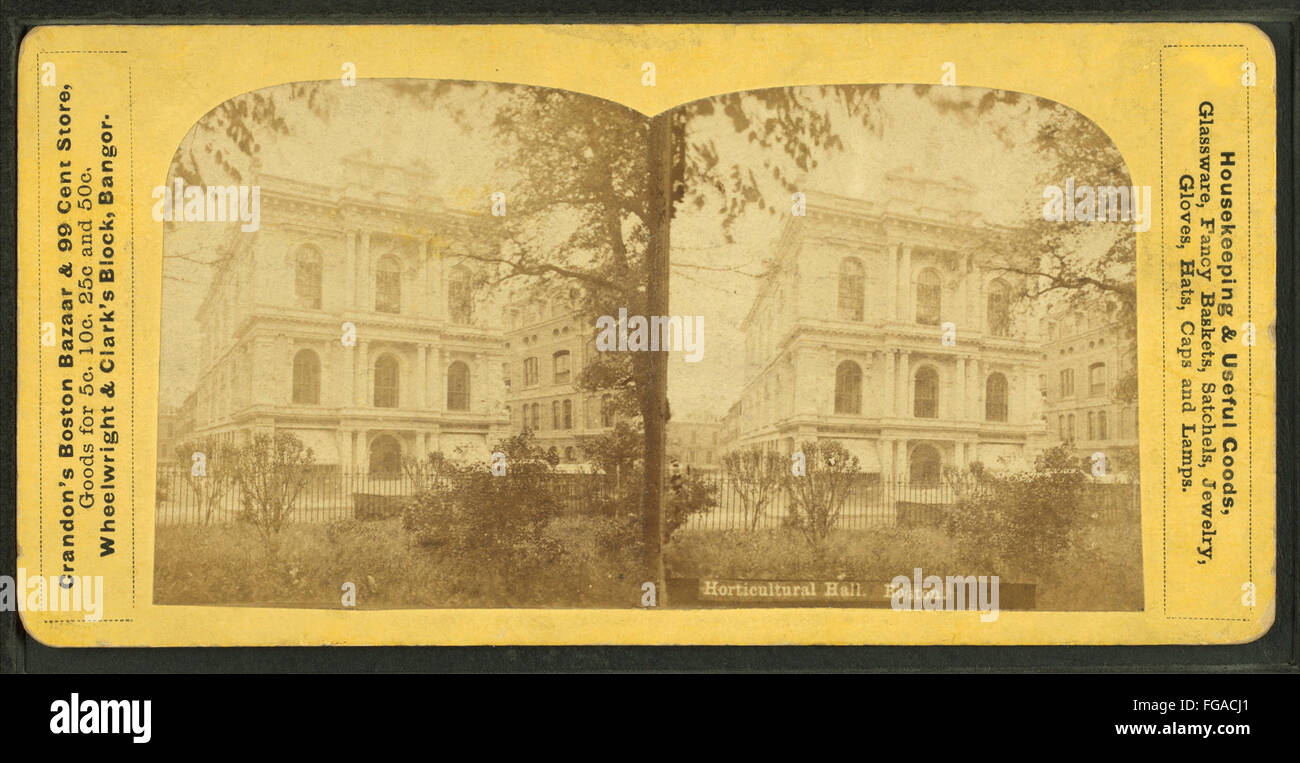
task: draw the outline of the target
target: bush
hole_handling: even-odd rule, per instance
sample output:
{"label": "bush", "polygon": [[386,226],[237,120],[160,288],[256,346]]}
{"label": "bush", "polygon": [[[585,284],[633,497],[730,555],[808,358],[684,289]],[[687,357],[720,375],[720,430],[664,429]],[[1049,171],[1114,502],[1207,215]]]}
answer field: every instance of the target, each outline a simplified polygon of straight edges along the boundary
{"label": "bush", "polygon": [[477,571],[486,579],[496,579],[504,585],[517,585],[529,568],[550,559],[555,553],[542,532],[550,520],[560,514],[562,506],[554,487],[556,456],[541,450],[530,431],[499,442],[494,450],[505,454],[506,473],[495,475],[489,462],[447,465],[442,474],[442,484],[417,493],[403,513],[403,528],[409,532],[412,544],[439,547],[442,553]]}
{"label": "bush", "polygon": [[1047,573],[1053,561],[1069,549],[1080,522],[1088,516],[1080,500],[1086,478],[1069,449],[1063,445],[1048,450],[1039,456],[1033,470],[1000,474],[990,472],[975,464],[970,473],[954,480],[958,500],[947,511],[944,528],[963,546],[964,553],[975,563],[980,573],[996,574],[1018,568],[1040,577]]}
{"label": "bush", "polygon": [[844,504],[860,474],[860,465],[857,457],[849,453],[842,443],[834,440],[804,442],[800,448],[805,464],[805,474],[785,474],[785,483],[790,499],[789,525],[800,531],[816,554],[824,552],[827,539],[838,526]]}
{"label": "bush", "polygon": [[669,492],[664,503],[664,541],[670,541],[678,530],[695,514],[706,512],[717,506],[717,483],[697,475],[680,475],[673,479],[679,480]]}

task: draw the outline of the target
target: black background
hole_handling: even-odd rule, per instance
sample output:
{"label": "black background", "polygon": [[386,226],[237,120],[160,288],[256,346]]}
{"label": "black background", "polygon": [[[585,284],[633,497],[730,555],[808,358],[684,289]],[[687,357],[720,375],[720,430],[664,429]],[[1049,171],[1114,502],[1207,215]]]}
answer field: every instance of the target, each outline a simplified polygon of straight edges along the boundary
{"label": "black background", "polygon": [[[1007,2],[989,8],[974,2],[889,2],[860,7],[804,0],[795,8],[754,1],[713,6],[695,2],[583,2],[578,9],[537,2],[425,3],[378,0],[371,2],[91,2],[6,2],[0,57],[5,69],[0,102],[0,181],[3,300],[0,333],[9,362],[0,364],[3,416],[0,448],[15,444],[13,391],[15,387],[16,63],[18,41],[30,26],[53,23],[370,23],[858,21],[1243,21],[1255,23],[1272,38],[1277,55],[1278,167],[1278,610],[1273,630],[1252,644],[1226,646],[1070,647],[546,647],[52,649],[26,636],[15,613],[0,614],[0,734],[38,741],[48,736],[50,702],[78,691],[83,698],[153,698],[154,747],[180,741],[193,753],[216,744],[250,744],[266,735],[296,744],[388,740],[441,741],[487,722],[497,731],[456,754],[488,755],[510,741],[536,745],[565,739],[565,753],[578,753],[599,736],[625,742],[604,752],[674,755],[705,748],[679,743],[703,735],[739,747],[789,733],[804,739],[804,755],[825,743],[856,759],[911,746],[958,744],[980,755],[997,755],[1016,739],[1041,738],[1041,755],[1068,754],[1075,741],[1115,740],[1112,724],[1133,722],[1252,723],[1250,743],[1293,738],[1296,721],[1296,452],[1295,251],[1295,67],[1297,12],[1294,2],[1223,3]],[[566,691],[484,677],[408,677],[415,673],[864,673],[831,691],[811,690],[787,678],[748,677],[731,686],[690,689],[648,678],[619,685],[571,682]],[[1184,699],[1248,697],[1249,714],[1145,714],[1132,711],[1132,699]],[[11,451],[0,462],[0,573],[13,574],[15,565],[15,461]],[[140,750],[123,738],[62,736],[57,747],[83,742]],[[973,679],[955,673],[1115,673],[1111,676],[1006,675]],[[379,680],[371,675],[300,676],[288,682],[265,674],[399,674]],[[460,745],[413,749],[419,756],[452,754]],[[255,674],[196,678],[197,673]],[[1242,746],[1245,739],[1209,740]]]}

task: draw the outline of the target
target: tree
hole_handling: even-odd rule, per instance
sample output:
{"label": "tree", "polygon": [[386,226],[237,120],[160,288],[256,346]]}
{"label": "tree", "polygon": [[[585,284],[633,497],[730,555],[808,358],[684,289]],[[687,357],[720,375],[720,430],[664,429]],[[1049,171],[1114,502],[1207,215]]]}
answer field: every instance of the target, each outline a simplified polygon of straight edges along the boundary
{"label": "tree", "polygon": [[178,461],[188,466],[184,476],[187,485],[195,497],[198,516],[203,524],[211,523],[215,511],[221,500],[236,485],[232,463],[234,459],[234,449],[222,440],[210,437],[197,439],[180,445],[176,450]]}
{"label": "tree", "polygon": [[597,435],[583,437],[583,451],[589,455],[596,467],[606,475],[614,477],[616,487],[620,492],[633,476],[639,473],[644,454],[644,434],[638,420],[618,420],[610,431]]}
{"label": "tree", "polygon": [[232,469],[250,518],[264,540],[270,545],[292,513],[297,500],[309,477],[309,471],[315,460],[312,450],[306,447],[299,438],[288,432],[278,431],[273,434],[257,432],[248,443],[236,449],[231,460]]}
{"label": "tree", "polygon": [[787,473],[784,479],[791,498],[790,523],[801,532],[817,554],[824,552],[826,539],[838,525],[844,505],[861,472],[858,458],[850,453],[838,440],[806,441],[799,448],[805,459],[805,475]]}
{"label": "tree", "polygon": [[784,485],[784,477],[787,471],[788,462],[780,453],[757,446],[751,446],[726,453],[722,458],[722,470],[728,481],[729,487],[740,498],[745,519],[750,530],[756,529],[769,505],[779,494]]}
{"label": "tree", "polygon": [[[1028,277],[1035,283],[1026,296],[1034,298],[1055,294],[1070,306],[1107,314],[1131,335],[1135,332],[1136,304],[1136,237],[1131,219],[1102,222],[1044,220],[1042,198],[1027,200],[1023,226],[988,242],[999,270]],[[1004,93],[997,101],[981,106],[990,110],[997,107],[1022,108],[1024,100],[1036,108],[1038,128],[1032,141],[1042,160],[1039,181],[1042,187],[1061,186],[1072,177],[1076,186],[1128,188],[1132,180],[1122,156],[1107,134],[1086,116],[1062,104],[1018,93]]]}

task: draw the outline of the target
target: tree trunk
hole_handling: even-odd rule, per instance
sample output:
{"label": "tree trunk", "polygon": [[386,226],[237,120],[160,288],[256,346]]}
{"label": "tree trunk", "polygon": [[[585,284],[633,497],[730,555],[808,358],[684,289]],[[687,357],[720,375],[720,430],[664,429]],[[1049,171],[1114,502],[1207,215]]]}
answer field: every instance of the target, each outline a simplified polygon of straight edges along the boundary
{"label": "tree trunk", "polygon": [[[657,586],[658,605],[666,604],[667,596],[662,553],[664,541],[663,530],[666,425],[668,417],[667,388],[667,347],[658,352],[648,352],[649,368],[648,389],[642,399],[645,440],[643,503],[645,566]],[[669,248],[674,166],[672,119],[670,115],[660,115],[652,120],[649,138],[649,182],[648,186],[651,232],[646,261],[646,315],[668,315]]]}

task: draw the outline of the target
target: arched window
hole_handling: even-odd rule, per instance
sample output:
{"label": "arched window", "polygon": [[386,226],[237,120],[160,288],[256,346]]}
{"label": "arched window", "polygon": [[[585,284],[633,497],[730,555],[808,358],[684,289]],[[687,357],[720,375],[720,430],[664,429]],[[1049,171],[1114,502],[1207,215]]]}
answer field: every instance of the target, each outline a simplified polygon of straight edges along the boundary
{"label": "arched window", "polygon": [[938,325],[940,321],[942,296],[941,278],[937,271],[929,268],[920,273],[917,279],[916,292],[916,323],[928,325]]}
{"label": "arched window", "polygon": [[1109,435],[1108,430],[1107,412],[1104,410],[1097,412],[1097,440],[1107,440]]}
{"label": "arched window", "polygon": [[862,321],[864,316],[865,270],[859,259],[846,258],[841,261],[839,269],[838,294],[838,310],[840,319],[848,321]]}
{"label": "arched window", "polygon": [[295,296],[299,307],[318,310],[321,306],[322,282],[322,260],[320,254],[314,247],[307,246],[299,249],[295,259]]}
{"label": "arched window", "polygon": [[835,390],[835,414],[861,414],[861,391],[862,373],[858,364],[850,360],[845,360],[839,364],[836,371]]}
{"label": "arched window", "polygon": [[563,453],[563,460],[567,463],[571,463],[575,461],[574,454],[574,448],[571,446],[565,446]]}
{"label": "arched window", "polygon": [[991,373],[986,381],[986,420],[1003,422],[1008,419],[1008,388],[1007,381],[1004,375],[1000,373]]}
{"label": "arched window", "polygon": [[1087,427],[1088,439],[1092,440],[1096,439],[1095,415],[1094,412],[1089,411],[1087,414]]}
{"label": "arched window", "polygon": [[555,384],[567,384],[570,380],[570,352],[567,350],[561,350],[553,353],[553,378]]}
{"label": "arched window", "polygon": [[448,281],[448,309],[451,322],[457,325],[471,325],[473,320],[473,302],[469,270],[462,266],[456,266],[451,272]]}
{"label": "arched window", "polygon": [[1074,414],[1069,414],[1067,417],[1067,435],[1066,439],[1072,441],[1075,439],[1075,418]]}
{"label": "arched window", "polygon": [[918,371],[915,378],[914,403],[914,416],[918,418],[937,418],[939,407],[939,387],[937,370],[929,366],[925,366]]}
{"label": "arched window", "polygon": [[540,428],[539,411],[539,407],[537,403],[525,405],[525,417],[526,425],[531,431],[536,431]]}
{"label": "arched window", "polygon": [[562,421],[564,430],[568,430],[573,428],[573,412],[572,401],[568,399],[565,399],[562,404]]}
{"label": "arched window", "polygon": [[1061,440],[1068,440],[1067,436],[1066,423],[1064,415],[1058,415],[1058,435]]}
{"label": "arched window", "polygon": [[468,411],[470,407],[470,375],[468,366],[464,362],[455,361],[447,369],[447,409],[454,411]]}
{"label": "arched window", "polygon": [[401,313],[401,266],[397,259],[391,256],[384,256],[377,263],[375,273],[375,308],[376,312],[393,313]]}
{"label": "arched window", "polygon": [[373,403],[375,407],[394,408],[399,405],[400,375],[400,367],[397,359],[393,355],[386,354],[381,356],[376,360],[374,368],[374,384]]}
{"label": "arched window", "polygon": [[1010,332],[1011,319],[1010,310],[1010,287],[1003,281],[999,279],[994,281],[989,285],[987,299],[987,316],[989,333],[995,336],[1008,336]]}
{"label": "arched window", "polygon": [[551,407],[552,411],[551,426],[552,430],[557,430],[561,429],[561,410],[560,401],[553,399]]}
{"label": "arched window", "polygon": [[387,435],[380,435],[371,442],[369,452],[369,473],[376,476],[393,477],[400,475],[401,471],[401,445],[394,437]]}
{"label": "arched window", "polygon": [[303,404],[319,404],[320,372],[320,364],[318,356],[314,351],[307,349],[301,349],[295,355],[293,361],[293,379],[292,402]]}
{"label": "arched window", "polygon": [[931,445],[922,444],[915,447],[912,452],[909,467],[909,476],[912,484],[922,486],[937,485],[940,480],[941,461],[939,451]]}

